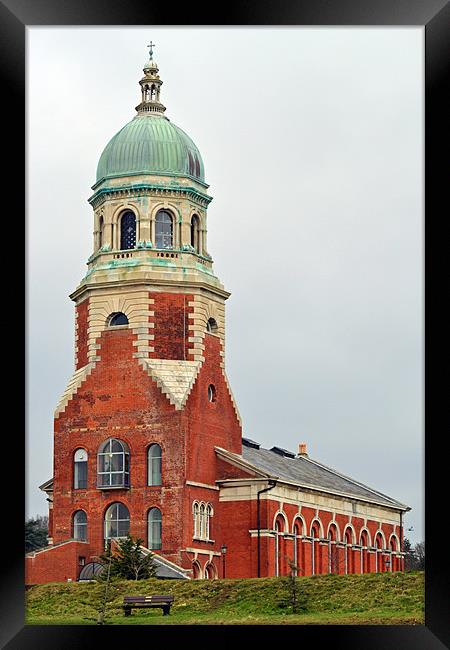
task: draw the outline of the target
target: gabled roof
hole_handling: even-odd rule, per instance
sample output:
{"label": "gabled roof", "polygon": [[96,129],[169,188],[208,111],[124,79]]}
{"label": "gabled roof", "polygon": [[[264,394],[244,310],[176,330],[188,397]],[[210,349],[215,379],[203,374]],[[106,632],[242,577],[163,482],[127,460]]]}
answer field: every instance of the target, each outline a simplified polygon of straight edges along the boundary
{"label": "gabled roof", "polygon": [[272,448],[271,450],[243,444],[242,455],[235,454],[217,447],[216,450],[221,457],[245,470],[253,471],[257,476],[274,478],[281,482],[290,483],[299,486],[328,493],[356,499],[405,511],[410,510],[408,506],[397,501],[388,496],[336,471],[306,456],[297,456],[293,457],[280,454],[281,448]]}

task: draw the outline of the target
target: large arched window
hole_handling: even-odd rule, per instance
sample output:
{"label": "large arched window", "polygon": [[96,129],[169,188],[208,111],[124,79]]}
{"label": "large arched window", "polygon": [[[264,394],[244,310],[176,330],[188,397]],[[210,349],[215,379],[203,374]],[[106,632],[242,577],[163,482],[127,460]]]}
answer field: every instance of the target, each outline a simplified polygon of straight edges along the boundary
{"label": "large arched window", "polygon": [[314,522],[311,527],[311,571],[312,575],[320,573],[320,545],[319,547],[320,539],[320,530],[318,522]]}
{"label": "large arched window", "polygon": [[82,449],[77,449],[74,454],[74,489],[87,489],[87,474],[88,456],[86,450]]}
{"label": "large arched window", "polygon": [[157,444],[152,444],[148,450],[148,486],[157,486],[161,485],[162,481],[162,452],[161,447]]}
{"label": "large arched window", "polygon": [[353,540],[352,536],[352,532],[350,528],[347,528],[345,532],[345,574],[354,573],[352,544]]}
{"label": "large arched window", "polygon": [[328,572],[333,574],[339,572],[339,566],[338,549],[336,543],[338,540],[337,530],[335,525],[331,524],[329,528],[328,537]]}
{"label": "large arched window", "polygon": [[367,531],[362,531],[360,535],[361,557],[361,565],[360,570],[361,574],[368,572],[368,552],[369,540],[368,536]]}
{"label": "large arched window", "polygon": [[199,219],[197,215],[193,215],[191,221],[191,245],[198,254],[200,251],[200,224]]}
{"label": "large arched window", "polygon": [[128,509],[124,504],[118,502],[110,505],[106,511],[104,522],[104,536],[106,540],[113,538],[126,538],[129,533],[130,521],[130,517]]}
{"label": "large arched window", "polygon": [[155,236],[156,248],[173,248],[173,219],[169,212],[165,210],[161,210],[156,214],[155,227]]}
{"label": "large arched window", "polygon": [[158,550],[162,548],[162,516],[161,511],[157,508],[152,508],[148,514],[148,548],[152,550]]}
{"label": "large arched window", "polygon": [[116,439],[109,439],[101,445],[98,454],[98,488],[108,488],[129,487],[129,453],[128,446],[124,443]]}
{"label": "large arched window", "polygon": [[284,539],[283,533],[285,532],[285,521],[284,516],[280,515],[276,517],[275,526],[275,575],[278,576],[282,575],[283,558],[284,544],[283,545]]}
{"label": "large arched window", "polygon": [[80,541],[87,541],[87,515],[83,510],[79,510],[74,513],[73,518],[73,538]]}
{"label": "large arched window", "polygon": [[294,575],[300,575],[303,571],[302,544],[302,539],[301,535],[302,531],[302,522],[299,518],[295,522],[293,531],[294,535],[294,555],[293,559],[294,565],[293,571]]}
{"label": "large arched window", "polygon": [[383,563],[383,557],[382,553],[383,547],[383,539],[380,533],[376,534],[375,545],[376,549],[375,558],[375,572],[383,572],[384,568]]}
{"label": "large arched window", "polygon": [[136,218],[133,212],[128,210],[122,214],[120,221],[120,249],[123,250],[131,249],[135,248],[136,244]]}

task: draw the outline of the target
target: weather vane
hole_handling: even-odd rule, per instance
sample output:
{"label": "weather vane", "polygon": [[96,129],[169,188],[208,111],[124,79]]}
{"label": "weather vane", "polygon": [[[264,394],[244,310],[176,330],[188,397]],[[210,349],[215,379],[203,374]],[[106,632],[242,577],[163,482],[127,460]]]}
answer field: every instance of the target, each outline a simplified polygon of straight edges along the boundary
{"label": "weather vane", "polygon": [[150,40],[150,44],[146,47],[150,48],[149,51],[149,59],[152,60],[153,53],[153,49],[152,49],[155,44],[151,41]]}

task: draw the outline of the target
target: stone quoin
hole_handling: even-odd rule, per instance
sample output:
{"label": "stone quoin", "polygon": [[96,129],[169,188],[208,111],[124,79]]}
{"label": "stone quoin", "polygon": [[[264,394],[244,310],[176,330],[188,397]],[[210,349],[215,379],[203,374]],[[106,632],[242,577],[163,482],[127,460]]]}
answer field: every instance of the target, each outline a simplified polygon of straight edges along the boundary
{"label": "stone quoin", "polygon": [[75,303],[75,370],[55,410],[53,477],[40,486],[49,503],[49,546],[26,555],[26,584],[74,580],[104,552],[106,542],[131,534],[144,540],[144,547],[158,555],[158,576],[187,579],[228,578],[286,575],[294,564],[298,575],[403,571],[403,514],[411,508],[310,458],[304,441],[295,453],[277,446],[267,449],[244,435],[238,410],[224,369],[225,303],[229,295],[214,273],[207,243],[207,211],[210,201],[201,154],[188,135],[167,118],[161,99],[161,78],[151,50],[140,81],[141,97],[135,117],[110,140],[99,159],[96,181],[89,201],[94,213],[93,249],[86,274],[70,297]]}

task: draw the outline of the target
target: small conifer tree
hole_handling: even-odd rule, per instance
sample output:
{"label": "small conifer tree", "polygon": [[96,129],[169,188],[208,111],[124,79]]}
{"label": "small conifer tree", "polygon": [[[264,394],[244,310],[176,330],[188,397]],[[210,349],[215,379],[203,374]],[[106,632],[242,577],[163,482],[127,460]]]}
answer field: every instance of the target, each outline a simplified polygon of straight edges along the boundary
{"label": "small conifer tree", "polygon": [[[156,568],[152,553],[144,554],[141,547],[143,543],[143,539],[139,538],[134,538],[129,535],[125,539],[117,540],[116,548],[112,549],[110,544],[105,553],[100,556],[100,560],[105,566],[110,567],[110,578],[116,577],[131,580],[139,580],[156,576]],[[105,570],[100,575],[104,578]]]}

